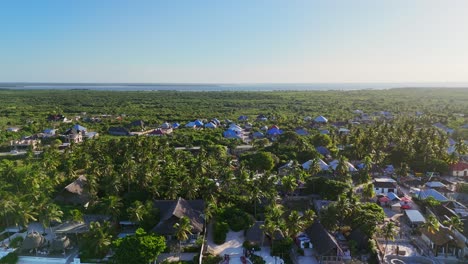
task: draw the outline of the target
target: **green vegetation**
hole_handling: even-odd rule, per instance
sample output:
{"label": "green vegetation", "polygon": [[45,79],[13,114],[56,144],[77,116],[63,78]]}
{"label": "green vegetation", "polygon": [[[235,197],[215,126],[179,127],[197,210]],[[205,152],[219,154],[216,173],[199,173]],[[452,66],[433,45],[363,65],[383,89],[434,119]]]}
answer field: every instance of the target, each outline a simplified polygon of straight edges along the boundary
{"label": "green vegetation", "polygon": [[163,252],[166,247],[165,240],[163,236],[157,236],[153,234],[148,234],[142,229],[140,228],[136,230],[136,234],[122,238],[117,239],[113,244],[115,254],[112,259],[112,263],[147,263],[152,262],[156,259],[159,254]]}
{"label": "green vegetation", "polygon": [[19,258],[18,254],[15,252],[11,252],[4,257],[0,259],[0,264],[16,264],[18,262]]}
{"label": "green vegetation", "polygon": [[[110,222],[92,222],[89,232],[79,238],[81,256],[85,259],[100,259],[112,248],[141,242],[162,217],[153,204],[152,200],[203,199],[206,205],[204,217],[213,223],[215,243],[224,243],[229,228],[236,231],[249,229],[255,219],[265,221],[262,228],[271,239],[275,254],[286,254],[291,246],[288,241],[311,224],[317,216],[329,231],[361,229],[369,238],[375,233],[377,224],[382,223],[384,215],[381,207],[367,202],[374,196],[370,178],[371,170],[381,171],[388,164],[394,165],[397,176],[433,171],[445,174],[451,164],[458,162],[460,156],[446,153],[450,135],[432,125],[437,122],[456,130],[450,137],[454,139],[456,152],[461,154],[467,151],[464,141],[468,131],[460,126],[467,123],[468,89],[389,89],[391,90],[288,92],[179,92],[171,91],[145,92],[0,90],[0,152],[12,151],[12,141],[25,136],[38,136],[45,128],[54,128],[62,136],[75,122],[101,134],[98,139],[87,139],[63,149],[64,137],[42,138],[35,148],[23,148],[26,153],[0,156],[0,230],[6,226],[26,226],[32,221],[39,221],[47,227],[67,220],[81,222],[86,214],[110,215]],[[279,126],[284,133],[270,140],[265,138],[244,142],[223,138],[222,133],[229,120],[236,122],[241,115],[249,116],[250,133],[263,131],[263,127]],[[166,122],[178,122],[183,126],[167,135],[159,137],[135,136],[110,136],[108,130],[112,127],[124,127],[140,131],[142,126],[130,127],[134,120],[143,120],[145,129],[151,130]],[[54,199],[63,189],[81,175],[86,176],[89,206],[63,204]],[[284,206],[293,203],[297,193],[318,195],[323,199],[335,201],[318,216],[309,208],[309,202],[302,206]],[[128,219],[141,228],[139,235],[116,241],[117,222]],[[207,122],[213,118],[221,119],[222,125],[216,129],[184,128],[184,124],[197,118]],[[190,231],[185,220],[176,225],[178,241],[185,241]],[[305,117],[323,115],[330,119],[327,124],[316,124]],[[61,114],[72,120],[72,124],[48,120],[48,116]],[[239,144],[252,144],[253,148],[240,155],[234,155]],[[327,170],[320,167],[320,159],[330,162],[336,159],[336,167]],[[133,250],[143,261],[154,259],[154,255],[140,255],[148,248],[142,245],[142,251]],[[365,165],[356,173],[349,172],[348,163]],[[353,190],[362,183],[363,195],[357,197]],[[455,218],[446,223],[454,229],[460,228]],[[278,168],[291,161],[291,167],[278,174]],[[310,169],[305,170],[299,165],[311,160]],[[304,128],[308,135],[298,135],[295,128]],[[467,194],[467,186],[459,185],[458,190]],[[20,127],[18,132],[7,131],[7,127]],[[268,121],[255,120],[262,113]],[[320,154],[317,147],[324,147],[327,153]],[[339,132],[338,127],[349,129],[349,133]],[[248,122],[240,121],[238,125],[245,126]],[[368,115],[356,113],[357,108]],[[381,112],[391,111],[391,117]]]}

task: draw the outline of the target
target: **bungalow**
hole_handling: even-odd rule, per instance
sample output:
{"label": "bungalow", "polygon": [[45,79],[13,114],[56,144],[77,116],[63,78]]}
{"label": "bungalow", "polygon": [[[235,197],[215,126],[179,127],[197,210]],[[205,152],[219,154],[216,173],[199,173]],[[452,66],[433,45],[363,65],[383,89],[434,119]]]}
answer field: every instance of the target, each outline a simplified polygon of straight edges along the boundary
{"label": "bungalow", "polygon": [[158,200],[154,202],[154,207],[158,209],[160,213],[160,222],[151,231],[165,236],[169,240],[174,238],[175,232],[174,226],[182,217],[186,217],[190,220],[191,230],[191,234],[189,238],[190,241],[194,241],[204,230],[205,221],[203,216],[204,208],[204,200],[187,200],[180,198],[177,200]]}
{"label": "bungalow", "polygon": [[374,190],[377,195],[379,194],[383,194],[385,195],[390,192],[394,192],[393,193],[397,190],[397,186],[396,181],[390,178],[376,178],[373,183],[374,187]]}
{"label": "bungalow", "polygon": [[344,259],[350,259],[350,255],[349,252],[344,252],[338,243],[335,237],[328,232],[323,226],[320,222],[316,222],[306,229],[305,232],[309,238],[313,248],[320,263],[325,264],[331,264],[342,263]]}
{"label": "bungalow", "polygon": [[451,169],[452,175],[452,176],[457,177],[468,177],[468,163],[461,161],[459,161],[459,162],[451,166],[450,171]]}
{"label": "bungalow", "polygon": [[76,205],[86,205],[90,200],[90,194],[87,185],[87,180],[85,176],[81,175],[74,181],[68,185],[55,197],[55,201],[63,204]]}
{"label": "bungalow", "polygon": [[319,123],[327,123],[328,121],[328,119],[322,116],[319,116],[315,118],[314,121],[314,122]]}

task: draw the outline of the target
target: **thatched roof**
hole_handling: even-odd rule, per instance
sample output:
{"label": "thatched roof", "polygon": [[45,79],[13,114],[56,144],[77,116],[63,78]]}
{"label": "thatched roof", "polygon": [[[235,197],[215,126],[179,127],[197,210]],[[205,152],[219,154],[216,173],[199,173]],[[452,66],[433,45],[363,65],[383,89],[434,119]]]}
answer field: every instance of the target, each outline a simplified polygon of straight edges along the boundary
{"label": "thatched roof", "polygon": [[190,200],[188,201],[182,198],[177,199],[179,200],[169,200],[171,201],[159,200],[154,202],[154,207],[159,209],[161,217],[160,223],[154,227],[152,231],[161,234],[173,234],[175,230],[173,229],[174,224],[178,223],[180,218],[184,217],[184,216],[189,218],[193,233],[201,233],[203,230],[204,220],[203,216],[204,206],[204,200]]}
{"label": "thatched roof", "polygon": [[69,204],[78,204],[83,205],[89,202],[90,198],[89,191],[87,187],[87,180],[85,176],[81,175],[74,181],[68,185],[56,196],[55,200],[62,203]]}
{"label": "thatched roof", "polygon": [[23,250],[27,250],[39,248],[44,245],[46,241],[44,237],[39,233],[34,231],[34,232],[29,233],[25,238],[22,244],[22,248]]}
{"label": "thatched roof", "polygon": [[312,244],[315,249],[320,256],[336,255],[337,251],[342,251],[334,236],[331,235],[323,226],[320,222],[316,222],[306,229],[306,233],[309,237]]}

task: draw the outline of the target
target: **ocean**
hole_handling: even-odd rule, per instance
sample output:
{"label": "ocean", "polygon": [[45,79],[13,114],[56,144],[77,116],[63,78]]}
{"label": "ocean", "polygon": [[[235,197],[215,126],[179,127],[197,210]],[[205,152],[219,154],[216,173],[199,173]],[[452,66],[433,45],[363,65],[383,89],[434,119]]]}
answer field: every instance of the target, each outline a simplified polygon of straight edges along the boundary
{"label": "ocean", "polygon": [[319,90],[356,90],[373,89],[378,90],[396,88],[464,88],[468,87],[468,83],[319,83],[297,84],[175,84],[153,83],[0,83],[0,89],[46,90],[50,89],[67,90],[95,90],[118,91],[296,91]]}

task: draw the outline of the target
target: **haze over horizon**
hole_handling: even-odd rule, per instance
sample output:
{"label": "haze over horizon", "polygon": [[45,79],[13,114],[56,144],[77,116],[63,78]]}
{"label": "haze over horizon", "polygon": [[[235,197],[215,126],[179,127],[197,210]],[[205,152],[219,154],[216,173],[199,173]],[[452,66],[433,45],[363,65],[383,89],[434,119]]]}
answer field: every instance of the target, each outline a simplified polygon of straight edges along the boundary
{"label": "haze over horizon", "polygon": [[133,83],[228,83],[232,84],[251,83],[468,83],[468,15],[468,1],[459,0],[447,1],[425,0],[405,1],[337,0],[315,1],[184,1],[91,1],[46,1],[18,1],[3,3],[0,12],[0,28],[3,40],[0,44],[0,82]]}

